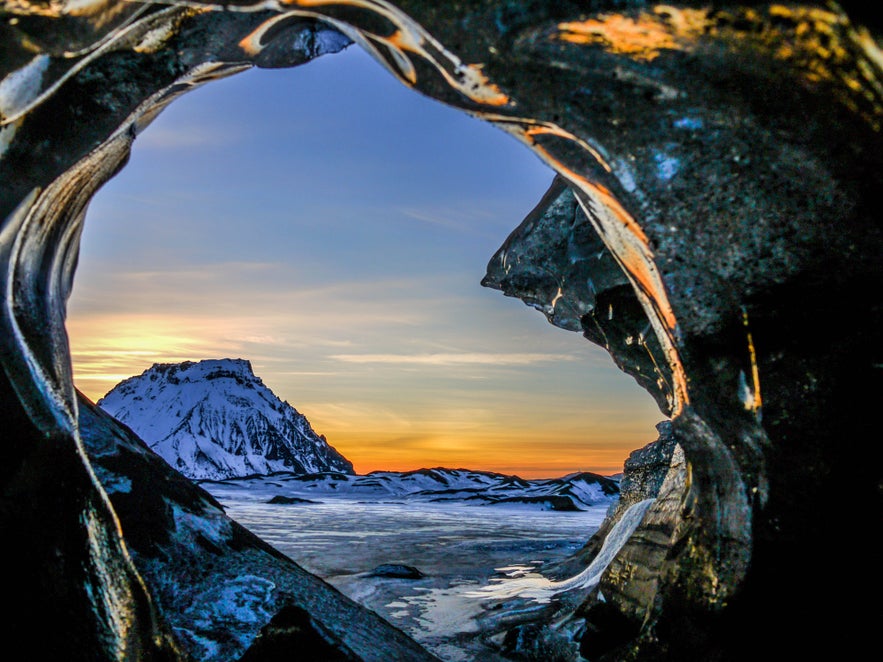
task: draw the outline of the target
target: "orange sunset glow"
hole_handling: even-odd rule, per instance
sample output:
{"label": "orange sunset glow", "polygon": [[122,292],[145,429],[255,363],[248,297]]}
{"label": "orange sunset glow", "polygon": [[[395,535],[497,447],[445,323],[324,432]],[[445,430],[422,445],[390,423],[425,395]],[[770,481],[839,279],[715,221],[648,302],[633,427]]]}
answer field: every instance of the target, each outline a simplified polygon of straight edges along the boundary
{"label": "orange sunset glow", "polygon": [[655,424],[664,418],[648,394],[615,366],[607,353],[575,333],[552,327],[541,313],[480,284],[488,259],[543,195],[554,173],[511,135],[413,93],[359,51],[352,49],[293,70],[246,72],[201,88],[172,105],[136,140],[130,165],[98,193],[87,214],[80,262],[67,317],[76,384],[94,402],[119,382],[156,364],[213,358],[244,358],[276,396],[291,403],[361,473],[440,466],[495,471],[529,478],[558,476],[577,471],[617,474],[629,453],[656,438]]}

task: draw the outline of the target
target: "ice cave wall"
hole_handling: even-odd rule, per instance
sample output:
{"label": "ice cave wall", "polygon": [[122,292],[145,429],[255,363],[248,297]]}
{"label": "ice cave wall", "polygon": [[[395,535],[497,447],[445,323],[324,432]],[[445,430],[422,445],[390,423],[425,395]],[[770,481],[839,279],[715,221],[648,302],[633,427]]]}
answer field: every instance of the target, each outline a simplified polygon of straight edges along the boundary
{"label": "ice cave wall", "polygon": [[[178,655],[125,551],[111,507],[93,477],[79,445],[64,318],[84,211],[93,192],[122,166],[140,129],[171,100],[195,85],[254,66],[292,66],[355,41],[385,63],[405,84],[501,126],[548,162],[562,176],[531,221],[493,260],[486,283],[538,306],[550,319],[599,343],[655,397],[687,459],[682,479],[654,508],[602,580],[601,591],[617,618],[588,650],[598,659],[744,659],[754,645],[746,629],[771,641],[777,652],[816,654],[826,646],[859,646],[867,641],[872,615],[855,601],[879,572],[833,541],[832,529],[861,530],[880,516],[880,475],[871,414],[880,403],[880,287],[883,94],[881,24],[861,3],[536,2],[495,0],[449,3],[375,0],[151,3],[5,0],[0,5],[3,57],[0,61],[0,259],[4,297],[0,312],[0,387],[10,459],[3,470],[2,525],[6,539],[20,541],[8,570],[10,594],[20,606],[8,632],[49,622],[56,626],[40,642],[49,650],[77,640],[92,658],[164,659]],[[813,575],[832,565],[840,570],[832,600],[820,605]],[[557,220],[544,212],[558,204]]]}

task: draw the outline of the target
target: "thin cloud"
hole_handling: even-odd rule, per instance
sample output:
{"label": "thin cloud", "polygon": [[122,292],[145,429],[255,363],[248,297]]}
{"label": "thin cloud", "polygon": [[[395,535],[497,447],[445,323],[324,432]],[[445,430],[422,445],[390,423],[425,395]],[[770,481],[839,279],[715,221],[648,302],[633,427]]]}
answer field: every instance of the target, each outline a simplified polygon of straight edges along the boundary
{"label": "thin cloud", "polygon": [[188,149],[211,146],[226,146],[237,142],[229,128],[211,130],[193,124],[185,126],[176,127],[152,125],[143,134],[139,135],[136,145],[136,149]]}
{"label": "thin cloud", "polygon": [[428,208],[403,207],[399,209],[400,213],[410,219],[465,234],[493,239],[497,238],[497,233],[488,225],[498,219],[495,215],[486,211],[476,209],[473,207],[482,203],[477,200],[472,208],[457,209],[446,207],[434,209]]}
{"label": "thin cloud", "polygon": [[335,371],[276,371],[272,374],[283,376],[337,376],[342,373]]}
{"label": "thin cloud", "polygon": [[411,219],[452,230],[459,232],[466,232],[471,234],[475,234],[475,230],[474,223],[468,223],[461,220],[455,220],[445,215],[411,208],[401,208],[402,214]]}
{"label": "thin cloud", "polygon": [[511,366],[575,360],[576,356],[568,354],[524,353],[431,353],[429,354],[342,354],[330,355],[332,359],[349,363],[366,364],[370,363],[383,364],[427,365],[434,366],[469,365],[484,365]]}

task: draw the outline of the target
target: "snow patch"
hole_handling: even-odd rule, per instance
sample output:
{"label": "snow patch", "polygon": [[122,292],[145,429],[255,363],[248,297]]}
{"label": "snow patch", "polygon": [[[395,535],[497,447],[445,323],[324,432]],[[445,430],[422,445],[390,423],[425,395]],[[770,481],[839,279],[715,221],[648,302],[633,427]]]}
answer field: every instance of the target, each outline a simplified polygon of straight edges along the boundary
{"label": "snow patch", "polygon": [[116,386],[97,403],[100,408],[129,427],[175,469],[192,479],[217,479],[285,471],[308,473],[332,470],[352,474],[352,465],[315,432],[305,417],[289,404],[280,400],[253,372],[250,362],[243,359],[217,359],[175,364],[156,364],[140,375],[127,379]]}
{"label": "snow patch", "polygon": [[190,549],[201,549],[196,541],[197,534],[216,544],[224,544],[232,535],[231,525],[225,514],[220,511],[207,510],[201,513],[195,514],[182,508],[179,504],[165,500],[171,511],[179,541]]}

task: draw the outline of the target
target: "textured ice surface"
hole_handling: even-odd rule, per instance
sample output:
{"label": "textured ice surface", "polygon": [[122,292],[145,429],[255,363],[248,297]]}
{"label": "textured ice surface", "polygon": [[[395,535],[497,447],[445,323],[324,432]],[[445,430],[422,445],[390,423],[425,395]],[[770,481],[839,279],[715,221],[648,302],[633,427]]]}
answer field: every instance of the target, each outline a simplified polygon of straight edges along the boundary
{"label": "textured ice surface", "polygon": [[[205,483],[205,487],[225,506],[228,514],[307,569],[324,578],[352,598],[370,608],[405,631],[444,660],[498,659],[494,657],[477,658],[462,645],[462,636],[476,636],[480,627],[475,619],[489,608],[483,588],[496,589],[504,584],[489,585],[490,579],[510,576],[509,582],[536,575],[545,565],[566,558],[582,546],[604,520],[607,504],[576,512],[550,512],[503,505],[479,507],[458,503],[442,503],[374,497],[337,496],[316,504],[279,505],[266,503],[268,490],[248,490],[222,483]],[[371,578],[370,571],[380,563],[400,563],[415,566],[427,576],[416,580]]]}

